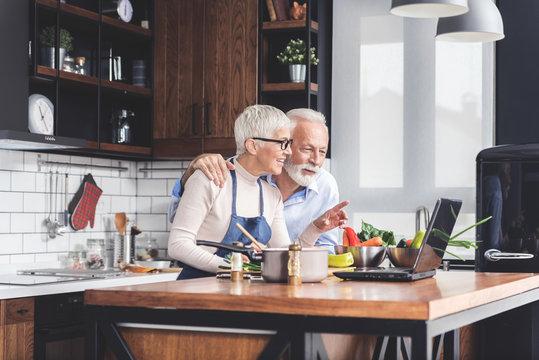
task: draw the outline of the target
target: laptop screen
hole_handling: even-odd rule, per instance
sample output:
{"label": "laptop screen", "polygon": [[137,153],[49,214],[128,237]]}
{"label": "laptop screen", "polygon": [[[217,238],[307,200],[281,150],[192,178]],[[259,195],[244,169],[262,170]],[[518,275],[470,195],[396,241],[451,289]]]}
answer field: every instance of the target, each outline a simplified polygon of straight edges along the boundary
{"label": "laptop screen", "polygon": [[461,200],[446,199],[442,198],[437,201],[432,217],[429,223],[421,246],[413,268],[413,273],[426,271],[438,268],[441,264],[445,250],[452,232],[462,204]]}

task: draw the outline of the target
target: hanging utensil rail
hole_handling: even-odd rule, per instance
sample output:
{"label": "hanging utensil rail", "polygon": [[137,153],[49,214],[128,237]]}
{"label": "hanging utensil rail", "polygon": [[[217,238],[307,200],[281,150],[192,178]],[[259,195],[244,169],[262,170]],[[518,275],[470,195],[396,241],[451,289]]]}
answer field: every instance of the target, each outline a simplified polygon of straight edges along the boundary
{"label": "hanging utensil rail", "polygon": [[116,166],[101,165],[91,164],[82,164],[63,162],[62,162],[39,160],[38,162],[38,166],[47,165],[58,165],[70,167],[88,167],[104,169],[108,169],[122,171],[126,171],[130,169],[128,167]]}

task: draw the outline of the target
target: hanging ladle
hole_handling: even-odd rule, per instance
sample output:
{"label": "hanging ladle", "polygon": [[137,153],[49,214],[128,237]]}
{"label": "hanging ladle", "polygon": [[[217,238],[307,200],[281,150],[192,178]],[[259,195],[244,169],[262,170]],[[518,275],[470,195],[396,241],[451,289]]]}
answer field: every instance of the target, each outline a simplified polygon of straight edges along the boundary
{"label": "hanging ladle", "polygon": [[49,189],[50,187],[49,202],[49,212],[48,217],[45,221],[45,225],[46,225],[49,238],[55,238],[56,236],[56,227],[55,223],[51,220],[51,216],[53,211],[53,173],[54,172],[50,171],[50,184]]}

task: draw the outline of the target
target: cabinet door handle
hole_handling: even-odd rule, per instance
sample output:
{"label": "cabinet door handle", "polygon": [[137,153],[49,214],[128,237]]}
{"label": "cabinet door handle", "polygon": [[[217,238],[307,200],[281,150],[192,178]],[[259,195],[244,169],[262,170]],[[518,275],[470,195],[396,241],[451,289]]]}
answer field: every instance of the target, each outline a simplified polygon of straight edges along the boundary
{"label": "cabinet door handle", "polygon": [[22,309],[15,311],[21,315],[23,315],[29,312],[28,311],[27,309]]}
{"label": "cabinet door handle", "polygon": [[197,135],[196,128],[196,113],[197,103],[194,103],[192,106],[192,131],[193,135]]}
{"label": "cabinet door handle", "polygon": [[206,133],[207,135],[211,134],[210,127],[210,109],[211,103],[206,103],[205,106],[206,107],[205,112]]}

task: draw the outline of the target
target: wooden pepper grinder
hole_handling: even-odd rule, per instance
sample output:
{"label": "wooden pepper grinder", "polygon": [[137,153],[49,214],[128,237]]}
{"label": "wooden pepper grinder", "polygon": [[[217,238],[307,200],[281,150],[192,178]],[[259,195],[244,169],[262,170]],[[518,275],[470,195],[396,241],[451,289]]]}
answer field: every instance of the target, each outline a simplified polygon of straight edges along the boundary
{"label": "wooden pepper grinder", "polygon": [[295,242],[289,246],[289,250],[288,273],[288,283],[291,285],[301,285],[302,281],[301,274],[301,252],[302,248],[300,244]]}
{"label": "wooden pepper grinder", "polygon": [[[231,261],[231,280],[234,281],[242,281],[243,279],[243,260],[241,254],[238,252],[232,252]],[[243,244],[240,242],[233,242],[233,245],[240,246],[238,247],[243,247]]]}

